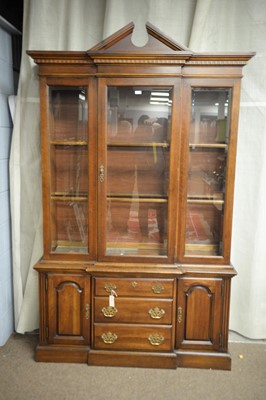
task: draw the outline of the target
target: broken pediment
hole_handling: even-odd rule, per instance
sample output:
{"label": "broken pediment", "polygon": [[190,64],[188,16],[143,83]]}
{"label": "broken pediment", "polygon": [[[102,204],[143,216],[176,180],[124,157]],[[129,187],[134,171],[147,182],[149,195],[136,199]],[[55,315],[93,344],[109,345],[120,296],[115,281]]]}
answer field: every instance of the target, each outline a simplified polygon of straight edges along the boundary
{"label": "broken pediment", "polygon": [[150,23],[145,24],[148,36],[148,42],[142,47],[135,46],[132,41],[132,36],[134,28],[134,23],[132,22],[102,41],[92,48],[88,50],[87,54],[119,54],[123,53],[132,54],[167,54],[172,55],[181,52],[184,54],[192,54],[192,52],[186,47],[176,42],[164,34]]}

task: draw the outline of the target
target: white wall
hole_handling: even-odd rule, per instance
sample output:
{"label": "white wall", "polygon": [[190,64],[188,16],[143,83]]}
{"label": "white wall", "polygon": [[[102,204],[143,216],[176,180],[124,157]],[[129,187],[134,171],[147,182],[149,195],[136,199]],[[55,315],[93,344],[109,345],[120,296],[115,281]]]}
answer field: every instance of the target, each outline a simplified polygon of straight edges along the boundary
{"label": "white wall", "polygon": [[12,48],[11,35],[0,26],[0,117],[0,346],[4,345],[6,341],[13,331],[13,304],[12,281],[11,239],[9,192],[9,158],[12,128],[12,123],[8,105],[8,96],[14,93],[13,71],[12,64]]}

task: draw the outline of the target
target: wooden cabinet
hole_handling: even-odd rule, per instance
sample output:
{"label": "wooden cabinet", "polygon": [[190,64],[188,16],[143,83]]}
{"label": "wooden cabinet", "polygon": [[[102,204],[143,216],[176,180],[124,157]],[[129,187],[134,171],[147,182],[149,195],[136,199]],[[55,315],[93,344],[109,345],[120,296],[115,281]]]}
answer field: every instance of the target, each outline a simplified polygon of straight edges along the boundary
{"label": "wooden cabinet", "polygon": [[240,89],[242,69],[254,53],[228,54],[195,53],[164,35],[150,24],[146,24],[149,42],[142,48],[135,47],[130,41],[134,25],[130,24],[88,51],[76,52],[28,51],[30,55],[39,66],[40,88],[43,188],[44,256],[35,267],[40,277],[40,342],[35,353],[38,361],[86,362],[91,365],[116,365],[169,368],[192,367],[230,369],[231,362],[227,347],[230,293],[230,282],[235,273],[230,261],[234,174]]}

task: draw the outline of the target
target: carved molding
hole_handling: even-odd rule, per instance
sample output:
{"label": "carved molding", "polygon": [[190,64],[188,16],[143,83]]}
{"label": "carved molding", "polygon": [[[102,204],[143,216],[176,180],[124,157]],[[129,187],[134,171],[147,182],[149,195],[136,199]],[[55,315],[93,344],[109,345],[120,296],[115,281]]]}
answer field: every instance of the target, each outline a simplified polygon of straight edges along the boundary
{"label": "carved molding", "polygon": [[188,65],[243,65],[247,64],[247,61],[231,60],[194,60],[190,60],[185,63]]}

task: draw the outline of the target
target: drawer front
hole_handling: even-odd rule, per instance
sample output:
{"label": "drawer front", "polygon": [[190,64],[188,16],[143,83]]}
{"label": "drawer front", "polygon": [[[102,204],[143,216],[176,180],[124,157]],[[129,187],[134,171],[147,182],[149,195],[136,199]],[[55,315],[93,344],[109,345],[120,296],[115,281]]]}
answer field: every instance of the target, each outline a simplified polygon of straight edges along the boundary
{"label": "drawer front", "polygon": [[118,297],[150,297],[169,298],[173,298],[174,286],[174,279],[159,279],[129,278],[95,278],[95,296],[108,296],[111,292],[112,289],[117,293]]}
{"label": "drawer front", "polygon": [[172,350],[172,326],[144,326],[130,325],[108,324],[94,324],[94,349],[117,350],[142,351],[160,352]]}
{"label": "drawer front", "polygon": [[115,299],[115,307],[109,307],[108,298],[104,297],[97,297],[95,300],[95,313],[94,318],[95,322],[111,322],[130,323],[171,325],[172,321],[173,301],[169,299],[149,299],[121,298],[119,297]]}

